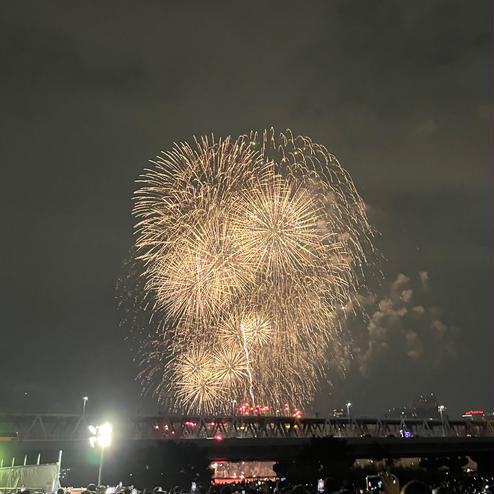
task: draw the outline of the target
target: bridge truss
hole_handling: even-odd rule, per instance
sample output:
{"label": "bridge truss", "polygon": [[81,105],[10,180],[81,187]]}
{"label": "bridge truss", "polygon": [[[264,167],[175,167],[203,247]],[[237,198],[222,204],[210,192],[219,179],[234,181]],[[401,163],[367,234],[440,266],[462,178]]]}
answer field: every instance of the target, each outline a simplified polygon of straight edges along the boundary
{"label": "bridge truss", "polygon": [[[188,416],[135,416],[133,417],[119,417],[112,421],[116,437],[131,440],[172,440],[183,439],[270,438],[375,437],[400,437],[405,435],[415,437],[485,437],[494,436],[494,420],[451,420],[395,418],[304,418],[257,416],[232,416],[210,417]],[[0,414],[0,436],[13,435],[12,439],[22,441],[79,441],[88,439],[88,425],[101,423],[106,417],[69,414],[5,414]]]}

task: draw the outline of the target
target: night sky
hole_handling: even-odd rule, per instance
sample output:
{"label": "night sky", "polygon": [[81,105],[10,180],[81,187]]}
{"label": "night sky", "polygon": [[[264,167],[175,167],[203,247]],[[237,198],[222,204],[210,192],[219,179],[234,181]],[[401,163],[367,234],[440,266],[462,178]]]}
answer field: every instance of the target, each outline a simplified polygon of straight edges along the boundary
{"label": "night sky", "polygon": [[[323,386],[314,408],[322,412],[351,400],[357,414],[380,414],[386,407],[410,404],[417,393],[434,391],[453,416],[466,409],[492,409],[492,276],[493,272],[492,163],[492,2],[487,0],[402,2],[363,0],[288,2],[88,2],[11,1],[0,2],[0,68],[2,181],[1,306],[0,410],[80,412],[83,394],[89,396],[88,411],[113,410],[129,413],[157,410],[151,397],[141,397],[130,345],[116,309],[116,286],[133,241],[132,197],[136,179],[150,158],[176,141],[203,134],[234,135],[274,125],[279,130],[289,128],[327,146],[350,172],[369,209],[369,217],[380,234],[377,243],[383,255],[384,280],[374,280],[375,304],[369,308],[370,320],[348,322],[357,339],[354,363],[346,379],[337,379],[333,389]],[[391,306],[403,289],[407,290],[405,315]],[[369,329],[377,320],[380,332]]]}

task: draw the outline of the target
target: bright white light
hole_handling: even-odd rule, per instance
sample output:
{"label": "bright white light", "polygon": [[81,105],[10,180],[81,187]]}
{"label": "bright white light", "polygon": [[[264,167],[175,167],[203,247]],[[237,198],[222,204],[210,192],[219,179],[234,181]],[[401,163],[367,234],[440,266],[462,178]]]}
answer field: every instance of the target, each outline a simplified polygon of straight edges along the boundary
{"label": "bright white light", "polygon": [[349,401],[346,405],[348,407],[350,407],[352,405]]}
{"label": "bright white light", "polygon": [[89,431],[94,435],[89,438],[90,445],[94,448],[97,443],[103,449],[111,444],[112,432],[112,425],[107,422],[99,426],[95,426],[91,425],[88,427]]}
{"label": "bright white light", "polygon": [[112,432],[112,428],[111,424],[107,423],[101,425],[98,432],[98,442],[101,447],[105,447],[110,445],[111,441]]}
{"label": "bright white light", "polygon": [[84,396],[83,399],[85,402],[88,401],[88,397],[86,396]]}

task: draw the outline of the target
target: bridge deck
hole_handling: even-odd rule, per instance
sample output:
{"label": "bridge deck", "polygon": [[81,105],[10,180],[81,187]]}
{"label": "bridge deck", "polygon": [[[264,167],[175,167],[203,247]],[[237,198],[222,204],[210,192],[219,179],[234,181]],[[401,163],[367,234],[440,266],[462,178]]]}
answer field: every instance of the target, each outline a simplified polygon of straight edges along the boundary
{"label": "bridge deck", "polygon": [[[432,419],[402,419],[362,417],[358,418],[305,418],[258,416],[224,416],[220,417],[174,416],[149,416],[117,417],[113,421],[115,434],[124,438],[134,440],[157,440],[202,439],[218,437],[222,439],[273,438],[313,438],[336,437],[375,438],[400,437],[405,431],[413,437],[449,437],[454,438],[477,437],[494,437],[493,421],[484,420],[459,420],[455,421]],[[69,414],[0,414],[0,431],[7,433],[17,432],[18,439],[24,441],[75,441],[86,440],[88,436],[88,425],[100,423],[107,417]]]}

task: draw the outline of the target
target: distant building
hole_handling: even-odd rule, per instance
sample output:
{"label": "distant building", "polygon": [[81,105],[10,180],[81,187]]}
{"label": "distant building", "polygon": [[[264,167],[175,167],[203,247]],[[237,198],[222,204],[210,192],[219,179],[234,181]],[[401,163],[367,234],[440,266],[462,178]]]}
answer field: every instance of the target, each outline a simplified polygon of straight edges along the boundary
{"label": "distant building", "polygon": [[466,418],[472,420],[479,420],[484,418],[488,418],[489,414],[485,414],[483,410],[470,410],[461,415],[463,416],[461,417]]}
{"label": "distant building", "polygon": [[345,409],[333,409],[332,413],[331,414],[332,417],[337,417],[339,418],[347,416],[344,410]]}

